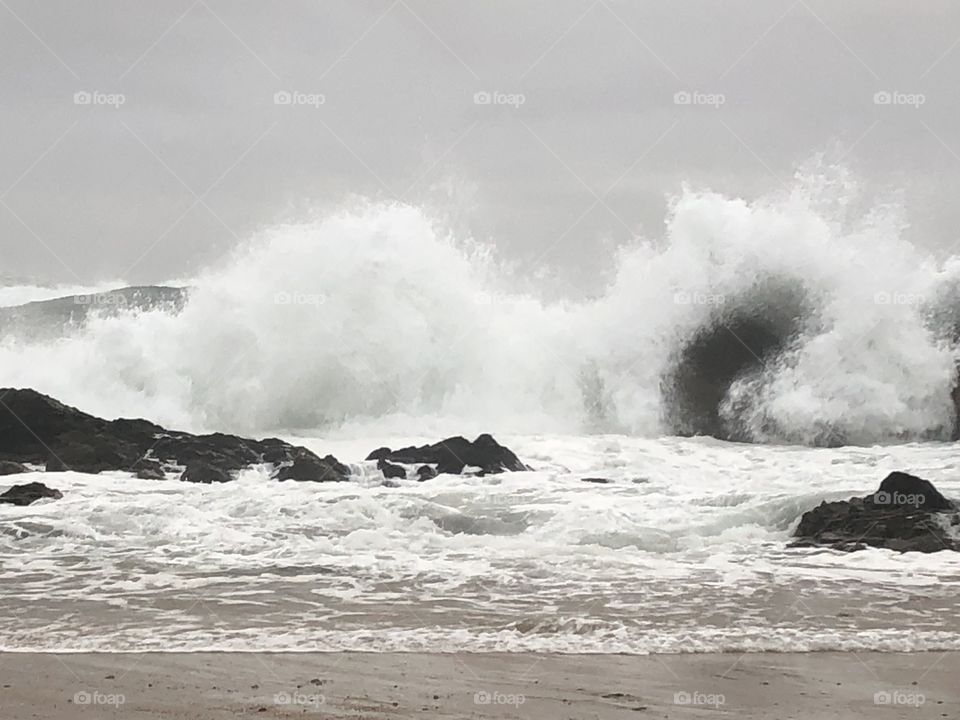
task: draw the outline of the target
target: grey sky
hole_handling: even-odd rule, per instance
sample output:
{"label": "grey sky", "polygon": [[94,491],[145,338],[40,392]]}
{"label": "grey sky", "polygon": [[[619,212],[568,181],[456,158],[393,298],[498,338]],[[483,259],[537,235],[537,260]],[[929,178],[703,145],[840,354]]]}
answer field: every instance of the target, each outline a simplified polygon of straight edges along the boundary
{"label": "grey sky", "polygon": [[[171,0],[160,3],[0,0],[0,272],[64,283],[119,277],[135,283],[190,276],[261,226],[359,194],[442,205],[479,239],[489,239],[524,272],[553,274],[576,292],[595,288],[615,246],[638,234],[660,235],[666,197],[683,182],[750,197],[788,182],[794,165],[820,150],[835,150],[877,190],[904,189],[915,241],[943,250],[960,240],[960,88],[960,5],[950,0],[927,0],[915,6],[892,0],[787,0],[657,3],[618,0],[533,2],[373,1],[281,3]],[[879,90],[924,95],[924,105],[876,104]],[[476,104],[476,92],[522,93],[523,105]],[[321,106],[275,104],[275,92],[324,95]],[[124,105],[80,104],[73,97],[79,93],[123,93]],[[675,103],[676,92],[700,92],[689,105]],[[725,96],[722,107],[699,104],[709,94]]]}

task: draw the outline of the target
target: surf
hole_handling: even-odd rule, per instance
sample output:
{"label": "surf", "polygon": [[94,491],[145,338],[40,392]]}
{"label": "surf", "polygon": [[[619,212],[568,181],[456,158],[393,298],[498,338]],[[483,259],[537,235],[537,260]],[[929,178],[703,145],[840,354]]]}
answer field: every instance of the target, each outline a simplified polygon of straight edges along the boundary
{"label": "surf", "polygon": [[0,368],[6,384],[33,388],[105,417],[139,416],[177,427],[266,434],[347,428],[369,435],[397,433],[414,424],[425,432],[624,433],[641,436],[706,434],[744,442],[820,445],[888,443],[948,439],[953,431],[960,290],[960,258],[937,259],[903,239],[903,209],[883,199],[859,214],[850,208],[866,205],[853,184],[826,179],[838,169],[799,173],[791,187],[751,200],[685,187],[670,199],[666,224],[659,237],[639,238],[612,257],[611,281],[595,296],[552,301],[516,291],[511,271],[481,242],[457,236],[423,208],[398,203],[358,202],[333,213],[265,228],[220,264],[186,280],[165,300],[86,308],[81,317],[33,317],[29,333],[3,329]]}

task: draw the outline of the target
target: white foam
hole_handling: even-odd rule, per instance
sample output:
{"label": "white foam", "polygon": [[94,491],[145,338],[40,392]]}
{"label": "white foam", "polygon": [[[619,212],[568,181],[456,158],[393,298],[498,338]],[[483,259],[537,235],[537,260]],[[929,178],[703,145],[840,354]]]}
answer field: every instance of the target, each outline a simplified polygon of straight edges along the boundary
{"label": "white foam", "polygon": [[548,303],[504,290],[503,276],[487,252],[467,239],[453,239],[420,209],[396,204],[357,204],[335,214],[266,229],[222,266],[189,281],[194,290],[180,316],[151,311],[94,319],[81,331],[54,342],[0,344],[0,368],[7,384],[34,387],[104,417],[144,416],[167,425],[254,433],[341,428],[354,436],[417,432],[553,432],[614,431],[653,436],[663,432],[660,383],[683,339],[712,319],[716,307],[695,298],[719,298],[732,307],[753,287],[769,278],[791,278],[808,294],[809,314],[802,335],[781,363],[734,386],[729,405],[758,440],[808,442],[828,427],[857,443],[915,439],[950,426],[954,350],[928,329],[921,315],[931,306],[954,308],[960,259],[940,268],[900,238],[900,210],[884,202],[863,216],[853,214],[855,186],[844,172],[820,168],[800,176],[793,189],[751,202],[687,188],[673,200],[665,235],[621,250],[610,287],[597,299]]}
{"label": "white foam", "polygon": [[[122,474],[27,474],[65,492],[63,499],[22,508],[0,507],[0,528],[25,530],[26,538],[0,532],[1,577],[7,602],[31,606],[30,614],[0,613],[0,639],[7,648],[134,650],[218,649],[271,649],[538,650],[564,652],[685,652],[710,650],[947,649],[960,647],[951,608],[960,583],[960,557],[953,552],[928,555],[872,550],[850,554],[821,549],[786,549],[799,515],[824,499],[868,493],[889,469],[913,468],[951,496],[960,496],[952,446],[923,445],[825,450],[741,446],[706,440],[650,440],[620,436],[508,436],[501,438],[537,469],[481,478],[443,476],[425,483],[402,481],[395,488],[381,487],[370,469],[353,483],[275,483],[261,469],[246,470],[234,484],[209,486],[135,479]],[[402,445],[417,438],[329,441],[310,437],[305,444],[350,460],[382,444]],[[582,477],[606,477],[610,484],[583,483]],[[63,603],[73,608],[70,621],[61,620]]]}

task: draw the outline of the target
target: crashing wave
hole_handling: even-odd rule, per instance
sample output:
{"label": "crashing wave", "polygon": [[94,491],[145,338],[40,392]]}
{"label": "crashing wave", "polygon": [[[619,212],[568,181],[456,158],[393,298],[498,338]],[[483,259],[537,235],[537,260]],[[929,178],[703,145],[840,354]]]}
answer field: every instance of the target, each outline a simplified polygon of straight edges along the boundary
{"label": "crashing wave", "polygon": [[[414,423],[425,432],[595,432],[707,434],[740,441],[814,444],[865,444],[951,437],[956,412],[949,396],[956,383],[957,338],[960,333],[960,259],[940,265],[903,239],[899,210],[883,203],[861,217],[851,213],[851,185],[806,175],[789,191],[749,201],[686,189],[672,201],[664,236],[620,250],[613,280],[599,297],[552,303],[507,291],[504,275],[485,248],[451,236],[421,209],[401,204],[368,203],[320,218],[267,228],[221,265],[191,280],[191,292],[93,313],[69,309],[66,334],[6,334],[0,345],[0,369],[7,384],[35,388],[105,417],[136,415],[179,427],[265,434],[339,426],[370,434],[406,434]],[[63,308],[42,304],[41,315],[63,319]]]}

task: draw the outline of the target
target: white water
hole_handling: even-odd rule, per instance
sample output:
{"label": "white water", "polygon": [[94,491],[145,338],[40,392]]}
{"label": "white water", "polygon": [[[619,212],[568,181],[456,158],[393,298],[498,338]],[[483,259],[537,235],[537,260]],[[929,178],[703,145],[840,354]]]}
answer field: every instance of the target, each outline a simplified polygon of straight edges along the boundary
{"label": "white water", "polygon": [[[223,265],[188,281],[194,290],[179,316],[157,311],[96,318],[54,341],[0,342],[1,384],[33,387],[102,417],[142,416],[171,427],[303,436],[299,441],[357,466],[350,484],[276,484],[253,469],[228,487],[208,487],[66,473],[47,480],[66,494],[56,502],[0,510],[0,578],[4,585],[0,646],[11,649],[487,649],[622,652],[792,649],[960,649],[957,555],[900,555],[876,549],[854,554],[784,549],[799,515],[823,499],[870,493],[889,470],[908,469],[960,497],[954,444],[869,445],[937,436],[951,423],[956,351],[951,335],[960,260],[938,264],[900,238],[899,210],[883,204],[861,214],[849,178],[807,174],[792,192],[750,202],[688,189],[674,199],[664,235],[622,250],[611,285],[595,298],[553,303],[509,292],[510,278],[489,254],[467,240],[450,238],[419,208],[363,204],[335,215],[268,229]],[[721,410],[746,423],[757,446],[665,437],[660,383],[684,342],[727,312],[789,309],[787,296],[755,292],[771,279],[803,290],[802,332],[781,356],[733,385]],[[376,446],[492,431],[536,471],[481,479],[445,477],[390,489],[362,458]],[[776,443],[811,443],[827,426],[864,447],[818,450]],[[4,304],[48,295],[15,287],[0,295]],[[610,486],[582,483],[586,475],[612,478]]]}
{"label": "white water", "polygon": [[960,260],[939,265],[900,238],[902,224],[897,207],[882,204],[854,215],[855,191],[846,175],[838,182],[821,173],[798,177],[795,190],[750,202],[688,189],[674,199],[663,237],[636,243],[617,257],[615,279],[598,298],[549,304],[503,290],[508,282],[489,255],[470,242],[448,237],[418,208],[395,205],[362,205],[304,223],[268,228],[224,265],[190,281],[195,290],[180,316],[151,312],[100,319],[58,341],[23,345],[8,339],[0,348],[0,374],[7,385],[31,386],[104,417],[141,415],[171,426],[263,433],[351,424],[373,434],[410,428],[536,432],[616,431],[652,436],[663,432],[660,381],[681,344],[699,328],[716,323],[717,302],[728,312],[776,307],[779,297],[750,298],[750,290],[770,278],[794,282],[806,296],[802,335],[774,366],[735,385],[730,398],[758,441],[810,442],[826,424],[858,445],[939,436],[953,422],[949,392],[954,383],[956,349],[944,322],[930,324],[923,317],[931,308],[953,308]]}
{"label": "white water", "polygon": [[[354,483],[274,483],[253,469],[227,487],[67,473],[43,478],[66,493],[62,500],[2,510],[2,528],[30,533],[19,540],[1,532],[0,649],[121,650],[231,649],[236,650],[545,650],[565,652],[665,652],[845,649],[927,650],[960,648],[960,554],[917,555],[873,549],[857,553],[785,548],[798,515],[821,500],[866,493],[891,469],[909,467],[934,481],[947,495],[960,496],[955,450],[949,445],[907,445],[890,448],[818,450],[735,445],[708,440],[549,436],[504,438],[537,471],[479,478],[442,476],[430,482],[401,481],[400,488],[383,487],[373,464],[359,465]],[[374,446],[426,439],[395,438],[306,440],[308,445],[353,461]],[[583,483],[581,477],[610,478],[609,485]]]}

